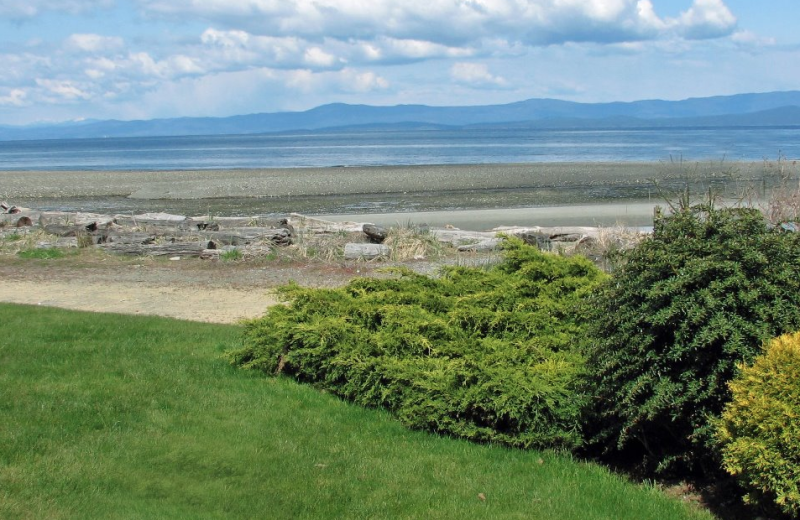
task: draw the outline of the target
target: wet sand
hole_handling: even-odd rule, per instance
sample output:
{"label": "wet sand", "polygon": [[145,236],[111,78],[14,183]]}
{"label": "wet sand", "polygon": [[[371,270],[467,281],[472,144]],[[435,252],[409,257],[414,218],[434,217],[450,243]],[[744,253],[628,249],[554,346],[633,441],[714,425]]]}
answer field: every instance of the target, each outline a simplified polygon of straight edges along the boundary
{"label": "wet sand", "polygon": [[0,171],[0,199],[36,209],[128,214],[158,211],[189,215],[206,214],[235,216],[295,213],[388,224],[415,222],[436,225],[450,224],[464,228],[485,229],[499,225],[650,225],[654,205],[668,195],[689,186],[696,194],[712,188],[728,196],[739,192],[747,185],[764,189],[778,178],[761,163],[729,163],[709,161],[697,163],[634,163],[630,162],[495,164],[322,168],[159,171]]}
{"label": "wet sand", "polygon": [[435,211],[400,213],[368,213],[323,215],[318,218],[337,222],[346,221],[363,221],[385,226],[408,225],[427,225],[431,227],[443,227],[449,225],[462,229],[477,231],[484,231],[503,226],[531,227],[536,226],[587,226],[596,227],[620,225],[631,227],[645,227],[652,226],[654,209],[658,204],[651,202],[631,202],[617,203],[612,202],[601,204],[580,204],[565,206],[466,210],[452,211]]}
{"label": "wet sand", "polygon": [[745,177],[763,176],[763,165],[759,163],[732,163],[706,162],[690,164],[670,163],[611,162],[607,163],[556,163],[399,166],[329,168],[198,170],[172,171],[0,171],[0,195],[7,198],[92,197],[126,197],[132,199],[180,200],[185,199],[298,197],[355,194],[436,192],[528,188],[576,188],[651,184],[653,180],[667,181],[677,179],[710,180],[726,181],[734,168]]}

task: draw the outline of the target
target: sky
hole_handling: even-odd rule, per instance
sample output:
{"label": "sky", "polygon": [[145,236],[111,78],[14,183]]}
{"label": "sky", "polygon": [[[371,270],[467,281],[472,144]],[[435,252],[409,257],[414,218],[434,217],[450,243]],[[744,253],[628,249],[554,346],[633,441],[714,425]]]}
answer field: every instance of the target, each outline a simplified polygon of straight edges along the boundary
{"label": "sky", "polygon": [[306,110],[330,102],[377,105],[420,104],[440,106],[500,104],[534,98],[553,98],[581,102],[598,102],[685,98],[800,89],[800,0],[443,0],[0,0],[0,126],[93,119],[144,119]]}

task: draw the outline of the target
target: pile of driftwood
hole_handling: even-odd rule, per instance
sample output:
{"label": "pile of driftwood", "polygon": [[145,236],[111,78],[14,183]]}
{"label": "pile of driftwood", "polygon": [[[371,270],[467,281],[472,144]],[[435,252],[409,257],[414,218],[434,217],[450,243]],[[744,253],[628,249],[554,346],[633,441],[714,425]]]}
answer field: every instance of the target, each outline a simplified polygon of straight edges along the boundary
{"label": "pile of driftwood", "polygon": [[[51,212],[28,210],[1,203],[3,211],[0,215],[0,231],[19,233],[24,229],[41,229],[51,237],[38,243],[38,247],[97,247],[116,254],[147,256],[218,258],[227,251],[238,251],[245,257],[255,257],[270,254],[274,248],[294,244],[300,234],[306,240],[315,235],[336,233],[348,235],[352,240],[344,245],[344,259],[349,260],[371,260],[391,257],[391,248],[384,243],[390,231],[382,226],[353,222],[332,222],[296,214],[278,218],[269,216],[237,217],[190,217],[161,213],[150,213],[139,215],[104,215],[89,213]],[[592,242],[597,239],[598,228],[500,228],[487,232],[465,231],[453,228],[429,229],[422,227],[419,231],[431,234],[435,239],[460,251],[484,251],[498,249],[504,235],[517,236],[543,250],[553,250]]]}
{"label": "pile of driftwood", "polygon": [[112,253],[142,256],[158,256],[215,258],[225,251],[237,249],[250,254],[269,253],[272,247],[290,245],[296,233],[287,219],[221,217],[217,218],[189,217],[159,213],[151,213],[140,215],[119,215],[111,216],[86,213],[44,212],[21,210],[13,214],[0,214],[0,226],[11,227],[18,231],[25,227],[39,228],[55,239],[39,242],[38,247],[87,247],[96,246]]}

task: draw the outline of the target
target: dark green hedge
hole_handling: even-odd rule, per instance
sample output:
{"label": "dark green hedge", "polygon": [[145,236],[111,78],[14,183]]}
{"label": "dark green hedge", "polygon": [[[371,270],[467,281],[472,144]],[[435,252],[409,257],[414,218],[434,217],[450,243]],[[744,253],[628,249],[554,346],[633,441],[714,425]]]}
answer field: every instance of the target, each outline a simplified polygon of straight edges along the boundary
{"label": "dark green hedge", "polygon": [[435,279],[398,269],[392,279],[357,278],[344,288],[329,290],[288,286],[282,291],[291,303],[271,308],[264,317],[247,323],[243,349],[232,354],[234,363],[273,374],[284,373],[363,405],[388,408],[407,426],[479,441],[526,447],[573,449],[582,444],[581,413],[587,398],[581,390],[585,359],[575,343],[586,331],[576,311],[579,302],[606,277],[587,260],[546,254],[513,239],[508,241],[503,263],[489,269],[450,267]]}
{"label": "dark green hedge", "polygon": [[737,363],[753,361],[765,340],[800,328],[800,234],[770,228],[759,211],[740,208],[717,209],[706,205],[680,209],[656,221],[653,235],[626,254],[613,279],[591,300],[592,338],[588,368],[593,408],[588,421],[594,428],[595,440],[608,450],[638,450],[647,468],[710,471],[719,466],[712,448],[713,417],[718,417],[730,396],[728,382],[737,374]]}

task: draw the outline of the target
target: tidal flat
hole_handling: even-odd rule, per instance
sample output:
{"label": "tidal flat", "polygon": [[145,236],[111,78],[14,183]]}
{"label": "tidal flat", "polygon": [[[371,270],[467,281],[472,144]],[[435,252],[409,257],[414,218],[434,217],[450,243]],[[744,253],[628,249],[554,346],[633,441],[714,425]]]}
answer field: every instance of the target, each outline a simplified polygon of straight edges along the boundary
{"label": "tidal flat", "polygon": [[[0,198],[16,205],[45,210],[81,211],[116,214],[162,211],[176,214],[234,216],[297,213],[363,220],[370,216],[383,216],[383,221],[438,223],[439,219],[458,226],[468,222],[472,228],[485,228],[490,225],[532,225],[530,218],[554,223],[552,218],[566,220],[565,225],[615,224],[646,225],[652,222],[652,208],[686,189],[697,195],[710,191],[725,198],[760,197],[787,178],[797,178],[797,164],[776,165],[768,162],[671,161],[663,162],[541,163],[304,168],[154,171],[0,171]],[[537,210],[529,217],[523,216],[526,209]]]}

